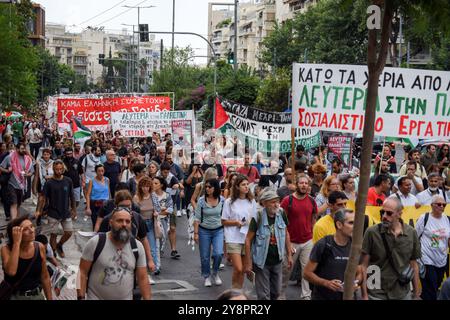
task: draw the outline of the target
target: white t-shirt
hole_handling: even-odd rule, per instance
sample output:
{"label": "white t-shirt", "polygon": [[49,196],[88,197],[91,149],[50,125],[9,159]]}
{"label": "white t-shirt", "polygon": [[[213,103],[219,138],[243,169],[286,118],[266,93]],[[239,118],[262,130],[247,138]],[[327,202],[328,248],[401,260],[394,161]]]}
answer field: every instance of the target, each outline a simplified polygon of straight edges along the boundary
{"label": "white t-shirt", "polygon": [[[107,233],[107,237],[105,245],[96,262],[92,267],[92,271],[88,283],[88,289],[86,297],[87,300],[132,300],[135,273],[134,271],[137,262],[137,267],[146,267],[146,260],[145,252],[141,242],[136,239],[139,256],[138,261],[136,261],[129,241],[122,250],[118,250],[114,245],[109,238],[109,233]],[[93,261],[94,254],[99,238],[98,236],[95,236],[87,242],[82,254],[82,258],[87,261]]]}
{"label": "white t-shirt", "polygon": [[[432,198],[433,196],[430,190],[428,189],[427,189],[416,195],[418,196],[416,196],[418,200],[421,205],[431,205]],[[444,194],[442,190],[439,189],[437,194],[444,198]],[[448,203],[448,198],[447,201]]]}
{"label": "white t-shirt", "polygon": [[443,215],[440,219],[434,218],[430,212],[424,232],[424,222],[425,214],[421,215],[417,221],[416,228],[417,233],[420,238],[422,254],[422,260],[424,264],[439,267],[445,267],[447,260],[448,244],[448,240],[450,236],[450,223],[447,216]]}
{"label": "white t-shirt", "polygon": [[231,199],[227,199],[224,204],[222,215],[222,220],[236,220],[241,221],[245,218],[246,225],[242,227],[232,226],[225,226],[224,228],[225,242],[227,243],[244,244],[250,222],[252,218],[256,218],[256,204],[255,200],[250,201],[246,199],[237,199],[231,204]]}
{"label": "white t-shirt", "polygon": [[394,193],[388,197],[390,198],[394,198],[398,200],[400,197],[400,200],[402,204],[404,207],[409,206],[415,206],[415,204],[419,202],[417,198],[413,195],[410,192],[406,198],[402,193],[398,191],[397,193]]}

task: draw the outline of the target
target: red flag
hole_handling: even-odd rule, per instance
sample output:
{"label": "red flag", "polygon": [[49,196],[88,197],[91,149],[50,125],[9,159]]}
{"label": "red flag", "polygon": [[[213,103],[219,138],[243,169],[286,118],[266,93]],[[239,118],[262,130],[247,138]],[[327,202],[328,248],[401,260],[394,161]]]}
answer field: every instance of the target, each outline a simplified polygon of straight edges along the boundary
{"label": "red flag", "polygon": [[219,99],[217,98],[216,97],[215,110],[215,114],[214,112],[215,117],[214,119],[215,127],[213,128],[217,129],[223,126],[229,120],[229,116],[228,116]]}

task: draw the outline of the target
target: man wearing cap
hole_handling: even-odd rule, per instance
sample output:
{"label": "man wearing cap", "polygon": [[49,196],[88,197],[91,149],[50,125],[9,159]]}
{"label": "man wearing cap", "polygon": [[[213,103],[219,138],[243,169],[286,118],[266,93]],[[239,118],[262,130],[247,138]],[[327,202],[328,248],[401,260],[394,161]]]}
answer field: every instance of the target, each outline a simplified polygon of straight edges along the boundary
{"label": "man wearing cap", "polygon": [[276,192],[270,189],[265,189],[260,196],[260,203],[264,208],[258,212],[257,217],[251,220],[245,243],[245,272],[250,276],[253,269],[255,276],[255,288],[258,300],[277,300],[281,294],[282,276],[282,262],[285,257],[288,262],[288,267],[292,268],[291,246],[288,232],[287,231],[288,220],[284,210],[280,208],[280,200]]}

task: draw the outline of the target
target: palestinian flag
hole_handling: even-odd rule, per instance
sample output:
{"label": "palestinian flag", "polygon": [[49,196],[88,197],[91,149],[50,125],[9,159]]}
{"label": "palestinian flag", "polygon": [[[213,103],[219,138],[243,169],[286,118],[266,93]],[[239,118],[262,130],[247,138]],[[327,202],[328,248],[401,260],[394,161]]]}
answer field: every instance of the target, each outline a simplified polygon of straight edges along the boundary
{"label": "palestinian flag", "polygon": [[222,105],[219,99],[219,98],[216,97],[215,105],[214,120],[214,128],[217,129],[221,128],[223,125],[229,121],[229,117]]}
{"label": "palestinian flag", "polygon": [[79,142],[84,147],[84,143],[91,138],[92,134],[90,130],[88,128],[81,124],[81,119],[76,117],[73,117],[71,122],[71,126],[73,137],[75,142]]}

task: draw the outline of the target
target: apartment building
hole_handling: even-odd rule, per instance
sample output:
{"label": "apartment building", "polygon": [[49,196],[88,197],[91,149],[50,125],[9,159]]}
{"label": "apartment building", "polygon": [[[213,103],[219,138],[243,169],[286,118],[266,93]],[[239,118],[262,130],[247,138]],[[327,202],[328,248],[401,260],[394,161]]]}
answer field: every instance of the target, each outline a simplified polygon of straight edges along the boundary
{"label": "apartment building", "polygon": [[28,38],[32,42],[33,46],[38,46],[45,47],[45,25],[46,21],[45,8],[41,5],[36,3],[32,3],[32,8],[34,15],[34,19],[30,20],[28,24],[28,29],[30,34]]}

